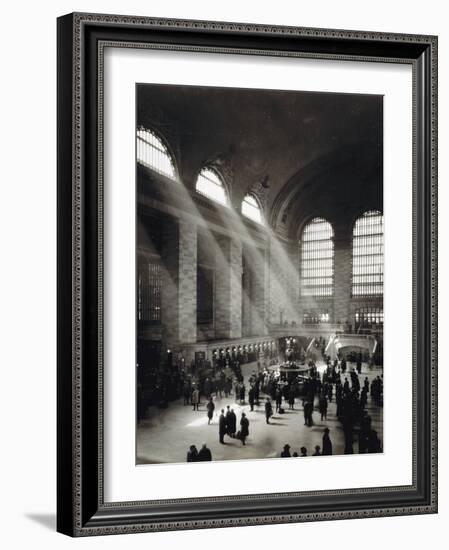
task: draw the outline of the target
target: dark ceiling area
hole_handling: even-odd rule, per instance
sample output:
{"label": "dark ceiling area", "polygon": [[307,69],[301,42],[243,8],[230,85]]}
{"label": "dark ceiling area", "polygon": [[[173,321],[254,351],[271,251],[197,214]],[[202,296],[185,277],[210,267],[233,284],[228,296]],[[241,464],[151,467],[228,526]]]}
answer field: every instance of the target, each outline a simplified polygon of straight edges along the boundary
{"label": "dark ceiling area", "polygon": [[369,95],[165,85],[139,84],[137,88],[137,125],[153,129],[163,137],[174,155],[181,178],[187,187],[194,186],[197,174],[206,163],[220,167],[232,191],[232,202],[237,206],[248,191],[261,183],[265,190],[267,215],[272,226],[293,236],[304,218],[319,211],[333,218],[342,213],[352,215],[352,211],[361,208],[382,208],[382,175],[383,125],[382,96]]}

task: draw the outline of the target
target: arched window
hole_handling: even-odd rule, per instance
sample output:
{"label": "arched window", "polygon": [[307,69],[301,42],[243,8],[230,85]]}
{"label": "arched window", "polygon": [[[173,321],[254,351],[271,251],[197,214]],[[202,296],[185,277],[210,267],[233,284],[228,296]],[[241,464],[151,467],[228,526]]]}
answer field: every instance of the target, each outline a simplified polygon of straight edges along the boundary
{"label": "arched window", "polygon": [[142,128],[137,129],[137,162],[173,180],[177,179],[175,166],[171,156],[167,148],[158,136],[153,131]]}
{"label": "arched window", "polygon": [[334,257],[333,229],[329,222],[322,218],[317,217],[308,223],[303,230],[301,245],[301,296],[310,296],[325,297],[333,295]]}
{"label": "arched window", "polygon": [[160,261],[155,258],[139,258],[138,265],[138,291],[137,295],[138,309],[138,321],[151,322],[159,325],[161,321],[161,311],[162,273],[162,267]]}
{"label": "arched window", "polygon": [[246,217],[260,224],[263,224],[263,220],[262,213],[260,206],[256,199],[251,195],[246,195],[242,201],[241,210],[242,214]]}
{"label": "arched window", "polygon": [[359,296],[383,295],[383,215],[377,211],[367,211],[355,223],[353,231],[353,262],[352,295]]}
{"label": "arched window", "polygon": [[225,186],[219,175],[213,170],[209,168],[203,168],[198,176],[196,184],[196,191],[222,205],[227,206],[228,204],[228,198]]}

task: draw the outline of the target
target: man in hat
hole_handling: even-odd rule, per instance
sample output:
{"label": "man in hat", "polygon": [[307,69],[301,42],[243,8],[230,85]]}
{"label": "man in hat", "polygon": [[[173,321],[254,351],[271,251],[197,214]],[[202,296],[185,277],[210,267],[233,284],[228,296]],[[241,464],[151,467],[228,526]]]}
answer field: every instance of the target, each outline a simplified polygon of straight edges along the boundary
{"label": "man in hat", "polygon": [[240,424],[241,427],[240,432],[240,437],[243,445],[245,445],[246,438],[248,437],[249,433],[249,421],[244,412],[242,412]]}
{"label": "man in hat", "polygon": [[309,427],[313,425],[313,399],[307,398],[304,402],[304,418],[305,422],[304,424]]}
{"label": "man in hat", "polygon": [[290,447],[289,444],[285,444],[283,448],[283,450],[280,455],[280,457],[291,457],[290,451]]}
{"label": "man in hat", "polygon": [[212,395],[209,399],[209,401],[207,404],[207,410],[208,424],[210,424],[211,420],[212,420],[215,408],[215,406],[213,402]]}
{"label": "man in hat", "polygon": [[237,418],[233,408],[229,409],[229,407],[226,416],[227,432],[230,437],[234,438],[237,430]]}
{"label": "man in hat", "polygon": [[195,410],[197,411],[199,410],[200,394],[198,388],[195,388],[192,393],[191,400],[193,407],[194,412]]}
{"label": "man in hat", "polygon": [[330,439],[329,434],[330,430],[326,427],[324,430],[324,432],[322,440],[322,455],[332,455],[332,443]]}
{"label": "man in hat", "polygon": [[206,378],[205,382],[204,383],[203,392],[207,399],[209,399],[211,395],[212,388],[212,384],[209,378]]}
{"label": "man in hat", "polygon": [[198,453],[197,460],[198,461],[211,461],[212,459],[212,455],[210,449],[207,447],[206,443],[203,443],[202,447]]}
{"label": "man in hat", "polygon": [[221,412],[219,419],[219,442],[224,445],[224,435],[225,435],[227,431],[226,420],[224,413],[224,409],[222,409]]}
{"label": "man in hat", "polygon": [[197,449],[195,445],[191,445],[187,454],[187,462],[193,462],[198,461],[198,453]]}
{"label": "man in hat", "polygon": [[273,413],[272,405],[270,399],[267,398],[265,405],[265,409],[266,423],[268,424],[270,423],[269,420]]}
{"label": "man in hat", "polygon": [[231,414],[231,410],[230,405],[227,405],[225,414],[226,424],[227,435],[231,436],[232,438],[231,425],[231,420],[230,416]]}
{"label": "man in hat", "polygon": [[254,411],[255,396],[255,389],[254,385],[251,385],[251,386],[248,393],[248,398],[250,406],[250,410],[253,411]]}

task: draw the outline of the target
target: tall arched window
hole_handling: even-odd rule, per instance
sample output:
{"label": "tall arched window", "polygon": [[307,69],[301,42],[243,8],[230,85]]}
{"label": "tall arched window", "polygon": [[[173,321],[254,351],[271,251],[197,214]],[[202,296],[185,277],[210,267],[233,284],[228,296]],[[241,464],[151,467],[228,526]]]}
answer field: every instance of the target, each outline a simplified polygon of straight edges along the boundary
{"label": "tall arched window", "polygon": [[322,218],[317,217],[308,223],[303,230],[301,244],[301,296],[310,296],[325,297],[333,295],[334,259],[333,229],[329,222]]}
{"label": "tall arched window", "polygon": [[256,199],[251,195],[247,194],[244,198],[242,202],[241,209],[242,214],[246,217],[260,224],[263,224],[263,220],[262,213],[260,206]]}
{"label": "tall arched window", "polygon": [[355,223],[353,231],[353,265],[352,292],[354,296],[361,296],[382,295],[383,291],[383,215],[378,211],[367,211]]}
{"label": "tall arched window", "polygon": [[162,267],[159,259],[153,258],[139,258],[138,267],[138,291],[137,295],[138,309],[138,321],[150,322],[160,324],[161,320],[161,301],[162,283],[163,279],[162,274]]}
{"label": "tall arched window", "polygon": [[220,176],[213,170],[209,168],[203,168],[198,176],[196,184],[196,191],[220,204],[227,206],[228,204],[228,198],[225,186]]}
{"label": "tall arched window", "polygon": [[158,136],[153,131],[142,128],[137,129],[137,161],[141,164],[151,169],[156,171],[173,180],[177,180],[175,166],[173,160],[167,148]]}

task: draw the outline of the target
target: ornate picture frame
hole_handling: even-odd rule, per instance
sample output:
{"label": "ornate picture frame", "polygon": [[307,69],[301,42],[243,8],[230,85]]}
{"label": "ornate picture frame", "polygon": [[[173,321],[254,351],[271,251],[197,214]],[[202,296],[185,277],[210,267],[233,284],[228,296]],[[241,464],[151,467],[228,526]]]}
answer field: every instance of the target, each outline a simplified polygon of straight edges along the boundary
{"label": "ornate picture frame", "polygon": [[[339,30],[273,26],[96,14],[75,13],[58,18],[58,337],[58,472],[57,531],[72,536],[81,536],[341,519],[431,513],[437,513],[437,37]],[[146,501],[106,502],[104,498],[104,411],[103,310],[104,306],[103,225],[103,125],[104,51],[109,46],[121,48],[154,48],[172,51],[199,51],[235,55],[294,57],[348,61],[408,64],[413,70],[413,157],[412,161],[413,213],[413,374],[412,386],[413,418],[412,481],[411,485],[294,492],[284,492],[154,500],[150,490]]]}

